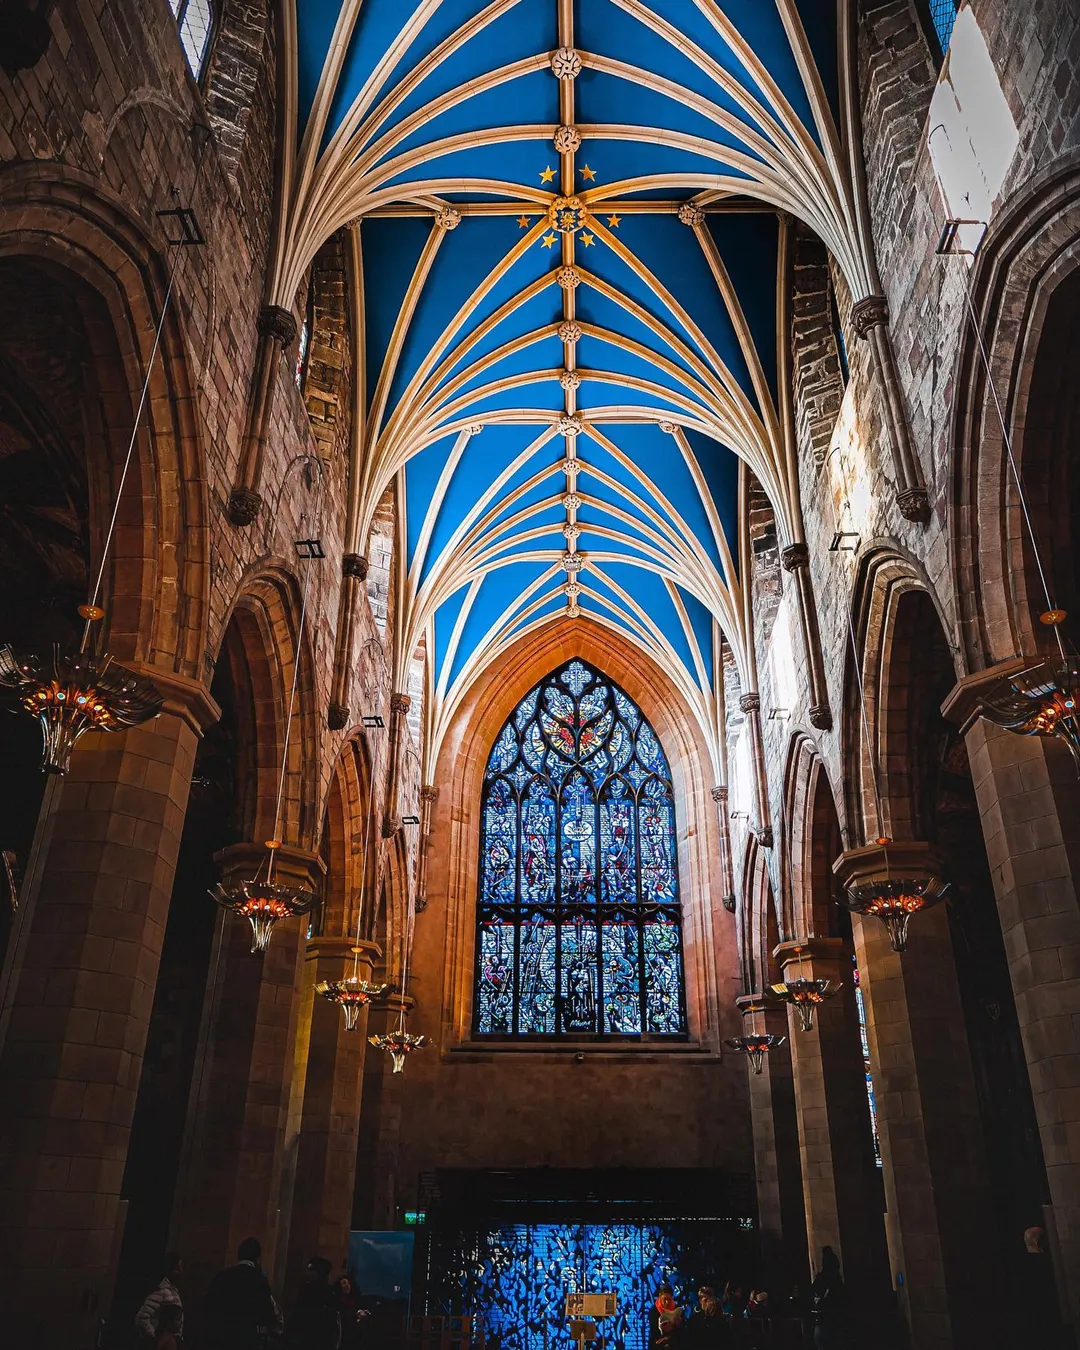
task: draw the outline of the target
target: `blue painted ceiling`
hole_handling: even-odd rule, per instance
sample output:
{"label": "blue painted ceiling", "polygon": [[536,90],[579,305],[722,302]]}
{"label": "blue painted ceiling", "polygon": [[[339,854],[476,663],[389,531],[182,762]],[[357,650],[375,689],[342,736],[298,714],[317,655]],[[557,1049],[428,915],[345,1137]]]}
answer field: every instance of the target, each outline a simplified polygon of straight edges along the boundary
{"label": "blue painted ceiling", "polygon": [[[831,0],[295,0],[292,81],[295,139],[279,281],[290,296],[321,239],[341,224],[358,221],[363,335],[367,519],[389,484],[398,487],[408,565],[399,656],[427,636],[437,694],[447,699],[477,664],[533,624],[569,610],[617,627],[662,660],[704,708],[714,696],[721,629],[740,651],[742,614],[737,566],[738,458],[748,461],[787,520],[778,400],[777,291],[787,210],[817,228],[852,274],[854,251],[844,249],[850,203],[838,166],[836,24]],[[557,218],[555,203],[568,197],[573,209]]]}

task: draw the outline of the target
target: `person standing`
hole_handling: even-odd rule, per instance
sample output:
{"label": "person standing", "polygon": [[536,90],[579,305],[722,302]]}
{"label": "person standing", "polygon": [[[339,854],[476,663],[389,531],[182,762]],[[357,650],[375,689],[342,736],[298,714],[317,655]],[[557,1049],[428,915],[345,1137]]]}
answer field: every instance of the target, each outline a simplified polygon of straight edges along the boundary
{"label": "person standing", "polygon": [[338,1292],[330,1286],[331,1262],[324,1257],[311,1257],[304,1272],[288,1326],[287,1341],[292,1350],[339,1350],[342,1337],[342,1322]]}
{"label": "person standing", "polygon": [[161,1309],[155,1341],[155,1350],[181,1350],[182,1342],[181,1338],[183,1321],[181,1306],[175,1304],[164,1304]]}
{"label": "person standing", "polygon": [[280,1315],[273,1299],[265,1272],[260,1268],[261,1246],[256,1238],[248,1238],[239,1244],[237,1264],[219,1272],[212,1281],[206,1295],[204,1305],[204,1320],[210,1350],[262,1350],[271,1331],[280,1329]]}
{"label": "person standing", "polygon": [[180,1310],[180,1320],[177,1335],[182,1337],[183,1327],[182,1298],[178,1286],[183,1274],[183,1261],[179,1254],[171,1252],[166,1254],[164,1274],[158,1286],[147,1295],[135,1317],[135,1335],[137,1350],[147,1350],[156,1343],[163,1309],[174,1306]]}
{"label": "person standing", "polygon": [[698,1290],[698,1308],[693,1311],[688,1324],[688,1339],[692,1350],[722,1350],[730,1344],[732,1335],[729,1321],[725,1316],[715,1290],[710,1286],[704,1286]]}
{"label": "person standing", "polygon": [[821,1268],[812,1285],[812,1299],[815,1317],[814,1342],[816,1350],[839,1350],[848,1345],[850,1328],[846,1286],[842,1278],[839,1258],[831,1247],[827,1246],[822,1249]]}

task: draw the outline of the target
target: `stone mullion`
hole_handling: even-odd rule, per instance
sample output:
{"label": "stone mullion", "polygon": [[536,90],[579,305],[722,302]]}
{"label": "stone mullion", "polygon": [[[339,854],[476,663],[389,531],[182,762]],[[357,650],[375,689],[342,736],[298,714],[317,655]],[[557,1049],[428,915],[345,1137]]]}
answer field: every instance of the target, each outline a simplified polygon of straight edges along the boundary
{"label": "stone mullion", "polygon": [[925,523],[930,515],[928,492],[921,479],[921,472],[911,439],[910,425],[892,343],[888,328],[888,306],[884,296],[867,296],[852,307],[851,316],[857,335],[862,339],[869,341],[875,372],[882,389],[885,426],[897,481],[896,500],[903,518],[911,521]]}
{"label": "stone mullion", "polygon": [[296,339],[297,329],[295,319],[291,311],[280,306],[263,306],[258,319],[258,338],[254,374],[240,463],[228,506],[229,518],[235,526],[247,526],[253,523],[262,507],[261,484],[266,442],[268,437],[278,370],[278,357]]}
{"label": "stone mullion", "polygon": [[[749,1096],[754,1145],[755,1174],[758,1203],[758,1227],[763,1267],[762,1282],[770,1288],[807,1287],[809,1266],[792,1061],[786,1045],[766,1054],[760,1075],[748,1071]],[[744,1018],[744,1034],[787,1035],[787,1017],[783,1007],[767,1004],[761,994],[752,994],[735,1000]]]}
{"label": "stone mullion", "polygon": [[829,701],[816,604],[809,572],[809,552],[805,542],[788,545],[781,553],[782,566],[795,580],[798,614],[804,649],[807,657],[810,691],[809,720],[814,727],[821,730],[831,730],[833,722]]}
{"label": "stone mullion", "polygon": [[17,982],[10,991],[10,1018],[0,1063],[0,1257],[6,1276],[5,1335],[18,1345],[80,1345],[92,1343],[98,1315],[108,1305],[122,1230],[121,1186],[200,724],[213,718],[204,691],[164,677],[167,711],[154,721],[120,734],[87,736],[76,751],[54,807],[52,846],[43,863],[34,909],[23,929]]}
{"label": "stone mullion", "polygon": [[795,1093],[808,1248],[812,1266],[819,1267],[823,1246],[831,1246],[840,1257],[847,1286],[857,1301],[860,1320],[882,1314],[888,1295],[888,1260],[883,1219],[883,1204],[874,1158],[850,959],[839,939],[811,939],[801,944],[785,943],[774,949],[787,981],[801,977],[829,979],[843,985],[839,994],[818,1007],[812,1031],[802,1031],[794,1009],[788,1009],[788,1031]]}
{"label": "stone mullion", "polygon": [[[994,1344],[998,1311],[985,1296],[986,1285],[1001,1276],[992,1240],[993,1216],[988,1201],[990,1193],[974,1077],[945,906],[914,916],[906,955],[892,951],[884,925],[875,918],[855,918],[853,926],[867,1021],[887,1205],[886,1228],[893,1271],[904,1273],[899,1294],[918,1350],[948,1350],[958,1344]],[[940,862],[931,846],[905,843],[902,875],[918,878],[941,874]],[[855,879],[881,851],[873,846],[841,856],[834,867],[840,876]],[[926,856],[922,868],[912,864],[919,850]]]}
{"label": "stone mullion", "polygon": [[[290,1287],[296,1282],[303,1264],[311,1255],[323,1255],[336,1264],[347,1247],[351,1223],[368,1018],[367,1008],[361,1011],[355,1030],[347,1031],[341,1009],[313,992],[318,981],[339,979],[354,970],[354,943],[351,939],[321,938],[308,942],[305,965],[306,1072],[296,1154],[286,1270]],[[370,982],[379,949],[372,943],[362,943],[356,966],[359,978]]]}

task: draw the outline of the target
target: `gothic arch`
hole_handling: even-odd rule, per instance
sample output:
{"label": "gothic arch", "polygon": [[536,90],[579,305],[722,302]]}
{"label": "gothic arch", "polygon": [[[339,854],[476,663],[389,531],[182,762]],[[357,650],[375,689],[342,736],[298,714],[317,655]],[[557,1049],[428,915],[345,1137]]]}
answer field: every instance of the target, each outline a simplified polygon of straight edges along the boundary
{"label": "gothic arch", "polygon": [[[1073,152],[1030,180],[997,215],[980,249],[968,284],[1023,482],[1038,486],[1032,505],[1037,527],[1051,524],[1052,466],[1047,460],[1056,437],[1046,434],[1048,409],[1032,401],[1041,341],[1054,332],[1054,299],[1061,289],[1075,283],[1080,254],[1080,153]],[[957,360],[953,431],[952,528],[965,671],[976,671],[1018,654],[1036,651],[1046,639],[1035,618],[1045,606],[1022,525],[994,401],[976,339],[966,324]],[[1072,418],[1075,395],[1069,385],[1067,415]]]}
{"label": "gothic arch", "polygon": [[[117,544],[109,580],[108,646],[117,655],[200,679],[207,632],[209,592],[207,486],[185,326],[175,303],[168,312],[152,374],[132,471],[121,507]],[[103,463],[90,469],[102,473],[103,496],[110,501],[128,440],[165,293],[167,272],[161,248],[119,204],[101,195],[97,182],[73,169],[55,170],[36,165],[11,168],[3,176],[3,204],[0,208],[0,259],[29,258],[48,268],[74,274],[102,299],[112,334],[97,327],[95,356],[108,376],[105,420],[101,436]],[[109,513],[103,501],[92,551],[98,555]]]}
{"label": "gothic arch", "polygon": [[842,850],[843,842],[836,798],[823,763],[812,740],[801,734],[791,742],[785,779],[785,849],[781,864],[786,872],[783,885],[782,932],[784,940],[833,936],[835,929],[835,909],[832,898],[832,863]]}
{"label": "gothic arch", "polygon": [[[717,818],[711,797],[712,763],[698,724],[671,681],[641,650],[614,632],[583,619],[561,619],[524,636],[508,650],[497,665],[483,670],[460,704],[440,748],[434,779],[441,787],[433,824],[432,855],[446,861],[429,880],[430,909],[446,906],[446,944],[439,963],[445,972],[442,1017],[448,1035],[464,1040],[471,1024],[475,954],[475,912],[479,857],[479,815],[483,777],[490,749],[503,725],[525,694],[552,670],[575,655],[605,673],[635,701],[661,741],[671,767],[675,801],[682,900],[687,1013],[691,1035],[701,1040],[714,1037],[717,1024],[717,989],[737,981],[737,948],[717,947],[713,932],[713,910],[722,891]],[[725,998],[719,1015],[730,1016]]]}
{"label": "gothic arch", "polygon": [[302,647],[298,646],[301,601],[297,582],[282,560],[265,564],[247,575],[224,622],[221,650],[250,691],[254,731],[245,819],[255,843],[272,836],[290,695],[296,661],[300,663],[282,798],[280,836],[287,845],[311,849],[316,840],[319,800],[311,785],[320,783],[320,747],[314,681],[314,663],[309,633],[305,633]]}
{"label": "gothic arch", "polygon": [[[365,740],[353,735],[342,747],[332,774],[323,826],[322,853],[327,869],[321,916],[321,936],[355,936],[358,918],[370,928],[374,920],[373,857],[377,849],[374,827],[375,815],[372,808],[371,764]],[[369,935],[362,928],[361,937]]]}
{"label": "gothic arch", "polygon": [[[926,695],[926,683],[918,678],[930,650],[944,649],[950,662],[954,660],[940,606],[922,566],[889,543],[871,544],[860,564],[853,593],[852,614],[861,665],[862,690],[849,650],[845,682],[844,729],[845,836],[847,847],[858,847],[882,835],[900,839],[916,838],[920,817],[918,799],[923,787],[914,699]],[[873,747],[878,767],[877,794],[866,741]],[[926,715],[937,716],[941,699]],[[913,595],[925,596],[925,601],[904,600]]]}

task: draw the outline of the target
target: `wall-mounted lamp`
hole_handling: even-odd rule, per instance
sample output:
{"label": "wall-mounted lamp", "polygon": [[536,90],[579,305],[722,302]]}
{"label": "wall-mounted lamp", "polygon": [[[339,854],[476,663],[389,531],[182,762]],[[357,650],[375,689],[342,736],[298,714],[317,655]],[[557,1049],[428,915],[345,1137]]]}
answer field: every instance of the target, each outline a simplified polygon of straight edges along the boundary
{"label": "wall-mounted lamp", "polygon": [[828,547],[830,552],[843,551],[856,551],[860,545],[861,537],[858,533],[851,531],[836,531]]}
{"label": "wall-mounted lamp", "polygon": [[325,558],[325,554],[320,540],[315,539],[296,540],[295,546],[297,554],[300,558],[317,560]]}
{"label": "wall-mounted lamp", "polygon": [[787,708],[777,707],[772,707],[769,711],[767,720],[785,721],[790,719],[791,714]]}
{"label": "wall-mounted lamp", "polygon": [[735,820],[748,819],[750,814],[746,811],[735,811],[730,813],[730,819]]}
{"label": "wall-mounted lamp", "polygon": [[417,825],[421,822],[419,816],[415,815],[405,815],[400,818],[403,825]]}
{"label": "wall-mounted lamp", "polygon": [[384,725],[384,720],[380,714],[370,714],[362,716],[361,721],[362,725],[367,728],[383,729]]}
{"label": "wall-mounted lamp", "polygon": [[[956,218],[945,220],[936,248],[936,253],[940,256],[973,256],[978,252],[987,231],[987,222],[981,220]],[[967,247],[960,233],[966,227],[974,227],[980,232],[972,247]]]}

